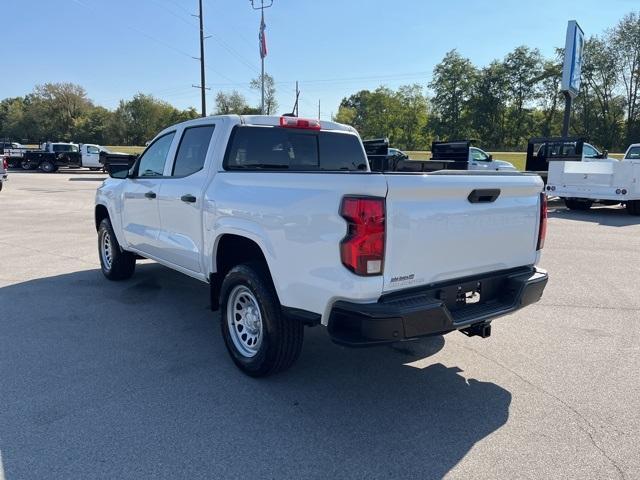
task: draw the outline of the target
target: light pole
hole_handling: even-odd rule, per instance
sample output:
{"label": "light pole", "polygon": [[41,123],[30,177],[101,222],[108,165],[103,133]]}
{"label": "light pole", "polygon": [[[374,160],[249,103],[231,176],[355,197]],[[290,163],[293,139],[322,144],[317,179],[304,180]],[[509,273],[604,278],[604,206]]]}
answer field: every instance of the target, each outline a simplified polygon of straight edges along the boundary
{"label": "light pole", "polygon": [[264,11],[266,8],[270,8],[273,4],[273,0],[268,0],[269,2],[266,6],[264,0],[260,0],[260,6],[256,6],[257,0],[250,0],[253,10],[261,10],[261,21],[259,35],[259,46],[261,61],[261,113],[265,115],[265,84],[264,59],[267,54],[266,38],[265,34]]}

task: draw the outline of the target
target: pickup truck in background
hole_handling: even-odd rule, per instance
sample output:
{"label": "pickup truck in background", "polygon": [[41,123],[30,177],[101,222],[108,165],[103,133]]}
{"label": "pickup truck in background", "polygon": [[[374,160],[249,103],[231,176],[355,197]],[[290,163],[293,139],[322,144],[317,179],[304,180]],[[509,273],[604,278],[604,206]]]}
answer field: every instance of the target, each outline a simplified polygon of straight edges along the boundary
{"label": "pickup truck in background", "polygon": [[600,152],[597,148],[586,142],[584,138],[578,137],[534,137],[529,140],[527,150],[525,170],[540,175],[546,185],[550,164],[550,162],[556,161],[607,162],[616,162],[615,158],[609,158],[607,150]]}
{"label": "pickup truck in background", "polygon": [[[123,280],[133,276],[137,257],[147,258],[209,284],[212,308],[221,312],[221,332],[234,364],[250,376],[263,376],[287,369],[301,353],[305,325],[324,325],[332,341],[349,346],[376,345],[459,331],[469,336],[489,337],[493,320],[539,300],[547,283],[547,273],[536,267],[546,234],[546,199],[539,176],[512,171],[439,170],[428,173],[404,171],[374,171],[370,167],[361,141],[354,128],[336,123],[292,117],[228,115],[196,119],[166,128],[153,140],[131,169],[125,164],[108,166],[110,177],[97,189],[94,215],[101,269],[107,280]],[[469,238],[483,249],[468,249]]]}
{"label": "pickup truck in background", "polygon": [[630,215],[640,215],[640,144],[629,146],[622,161],[588,161],[578,158],[569,158],[550,162],[546,190],[548,194],[562,198],[569,209],[576,210],[589,210],[595,202],[609,206],[623,204]]}
{"label": "pickup truck in background", "polygon": [[5,149],[4,155],[8,162],[10,167],[14,168],[19,167],[25,170],[39,169],[46,173],[51,173],[57,171],[60,166],[80,167],[82,160],[78,145],[73,143],[55,142],[46,142],[37,150],[31,150],[23,147],[16,149]]}
{"label": "pickup truck in background", "polygon": [[389,147],[389,142],[387,138],[364,140],[363,142],[372,169],[381,171],[390,170],[419,171],[426,172],[444,169],[453,170],[507,171],[517,171],[512,163],[500,160],[494,160],[492,155],[485,152],[479,148],[471,146],[471,141],[445,142],[433,142],[431,148],[431,161],[409,159],[409,155],[397,149]]}

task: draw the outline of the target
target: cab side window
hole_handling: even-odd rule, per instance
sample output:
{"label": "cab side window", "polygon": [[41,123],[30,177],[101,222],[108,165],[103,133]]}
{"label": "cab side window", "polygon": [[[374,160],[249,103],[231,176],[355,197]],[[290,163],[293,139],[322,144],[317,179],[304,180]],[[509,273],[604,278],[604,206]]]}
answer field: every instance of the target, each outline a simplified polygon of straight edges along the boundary
{"label": "cab side window", "polygon": [[485,153],[480,150],[473,148],[471,149],[472,159],[475,161],[489,161],[488,157]]}
{"label": "cab side window", "polygon": [[583,153],[584,157],[590,158],[594,158],[598,156],[598,152],[592,147],[588,145],[584,145],[583,148]]}
{"label": "cab side window", "polygon": [[87,149],[87,153],[90,154],[98,154],[99,152],[99,148],[95,146],[88,146]]}
{"label": "cab side window", "polygon": [[173,167],[172,177],[182,177],[190,175],[203,169],[207,153],[214,129],[214,125],[203,125],[194,127],[186,128],[183,134],[177,151]]}
{"label": "cab side window", "polygon": [[159,138],[147,148],[140,159],[137,168],[137,177],[150,177],[163,176],[164,168],[169,150],[176,132],[171,132]]}

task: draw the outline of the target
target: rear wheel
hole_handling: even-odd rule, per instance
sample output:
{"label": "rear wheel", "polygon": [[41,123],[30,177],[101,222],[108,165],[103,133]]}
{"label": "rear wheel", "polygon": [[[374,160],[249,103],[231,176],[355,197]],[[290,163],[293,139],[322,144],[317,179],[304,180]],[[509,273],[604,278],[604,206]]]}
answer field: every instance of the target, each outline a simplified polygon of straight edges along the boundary
{"label": "rear wheel", "polygon": [[136,257],[133,253],[127,252],[121,249],[118,242],[109,219],[105,217],[100,224],[98,232],[98,247],[102,273],[107,279],[115,281],[129,279],[135,271]]}
{"label": "rear wheel", "polygon": [[34,168],[31,163],[27,160],[22,160],[20,163],[20,167],[24,170],[31,170]]}
{"label": "rear wheel", "polygon": [[592,200],[576,198],[564,198],[565,204],[570,210],[576,210],[585,211],[591,208],[593,204]]}
{"label": "rear wheel", "polygon": [[48,160],[44,160],[40,165],[40,168],[43,172],[48,173],[52,173],[58,170],[56,166],[53,162]]}
{"label": "rear wheel", "polygon": [[626,209],[628,214],[635,216],[639,216],[640,214],[640,200],[635,200],[633,201],[628,201],[626,204]]}
{"label": "rear wheel", "polygon": [[260,377],[283,371],[290,367],[300,355],[304,333],[304,327],[301,321],[284,316],[269,274],[265,267],[257,262],[235,266],[226,276],[221,287],[221,329],[225,344],[235,364],[245,373],[254,377]]}

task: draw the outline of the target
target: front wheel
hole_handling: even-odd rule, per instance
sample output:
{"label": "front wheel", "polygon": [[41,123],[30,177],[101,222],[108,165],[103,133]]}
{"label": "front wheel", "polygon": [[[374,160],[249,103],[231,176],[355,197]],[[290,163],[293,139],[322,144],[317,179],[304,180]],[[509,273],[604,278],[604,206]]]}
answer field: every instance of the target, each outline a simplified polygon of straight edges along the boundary
{"label": "front wheel", "polygon": [[586,211],[590,209],[593,204],[593,200],[574,198],[565,198],[564,200],[566,207],[572,210]]}
{"label": "front wheel", "polygon": [[115,281],[129,279],[135,271],[136,257],[133,253],[124,251],[120,247],[109,219],[105,217],[100,224],[98,231],[98,247],[102,273],[107,279]]}
{"label": "front wheel", "polygon": [[31,170],[34,168],[28,160],[22,160],[20,163],[21,168],[24,170]]}
{"label": "front wheel", "polygon": [[260,264],[251,263],[235,266],[226,276],[221,287],[221,329],[225,344],[236,366],[249,376],[260,377],[283,371],[290,367],[300,355],[304,333],[302,322],[282,315],[280,304],[268,271]]}

